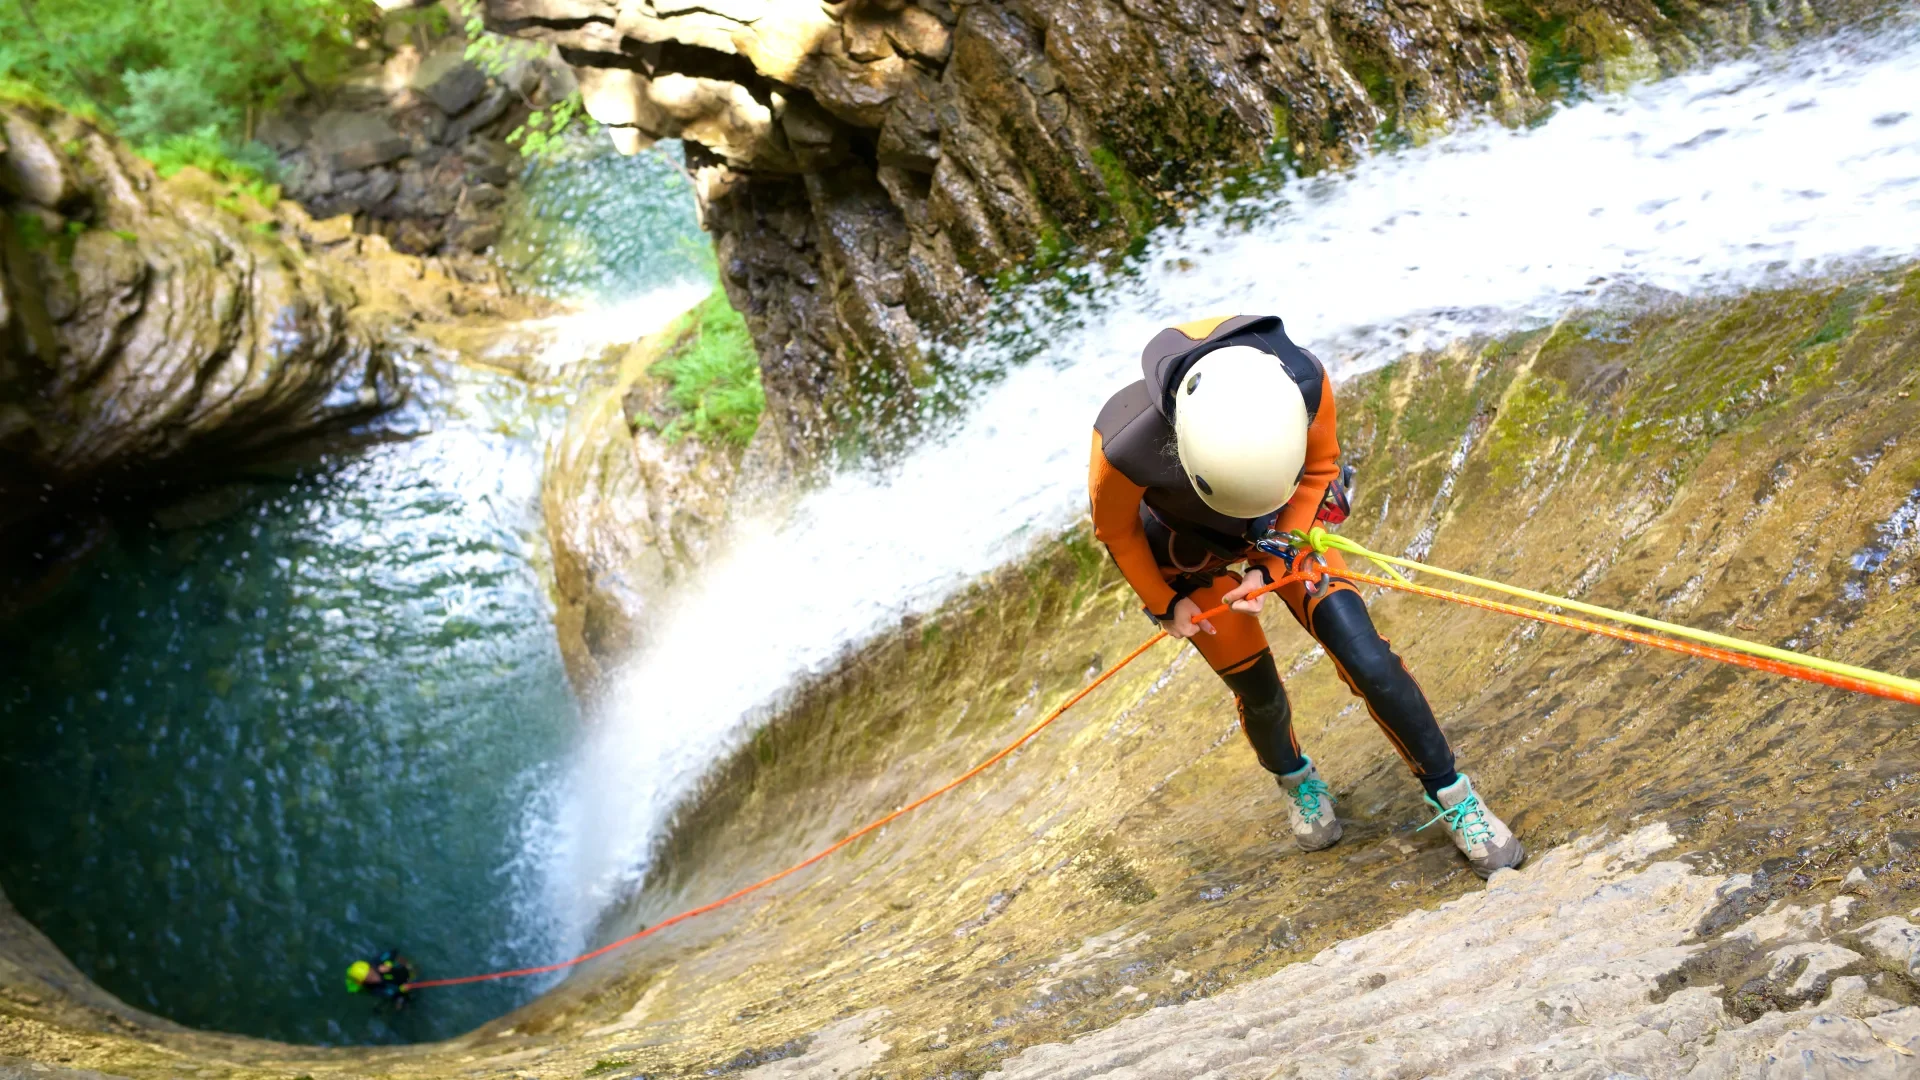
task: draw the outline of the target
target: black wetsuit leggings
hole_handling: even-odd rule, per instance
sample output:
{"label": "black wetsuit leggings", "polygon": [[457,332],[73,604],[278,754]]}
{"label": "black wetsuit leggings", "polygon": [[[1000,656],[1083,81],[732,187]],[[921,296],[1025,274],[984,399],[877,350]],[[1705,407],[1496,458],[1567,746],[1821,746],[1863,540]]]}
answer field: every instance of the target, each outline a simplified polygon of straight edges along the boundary
{"label": "black wetsuit leggings", "polygon": [[[1335,663],[1344,682],[1363,699],[1370,713],[1430,795],[1457,780],[1453,754],[1424,694],[1401,659],[1375,629],[1361,594],[1349,587],[1335,588],[1306,605],[1308,628]],[[1270,651],[1241,669],[1221,676],[1238,698],[1244,730],[1263,767],[1277,775],[1296,771],[1306,765],[1291,723],[1291,706]]]}

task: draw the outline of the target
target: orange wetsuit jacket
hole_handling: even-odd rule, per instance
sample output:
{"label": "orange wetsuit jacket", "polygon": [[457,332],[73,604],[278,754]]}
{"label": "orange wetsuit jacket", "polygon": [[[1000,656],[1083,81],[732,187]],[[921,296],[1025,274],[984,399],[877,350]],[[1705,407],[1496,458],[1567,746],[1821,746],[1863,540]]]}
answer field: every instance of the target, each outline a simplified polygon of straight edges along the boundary
{"label": "orange wetsuit jacket", "polygon": [[[1161,331],[1146,347],[1142,355],[1143,378],[1114,394],[1100,412],[1093,434],[1089,481],[1093,529],[1150,611],[1164,620],[1187,589],[1181,585],[1243,558],[1273,581],[1286,571],[1277,558],[1253,547],[1269,531],[1285,532],[1310,528],[1339,469],[1332,384],[1318,358],[1288,339],[1280,318],[1273,316],[1238,316],[1203,320]],[[1300,387],[1310,416],[1306,462],[1295,492],[1276,514],[1260,519],[1234,519],[1211,510],[1193,489],[1177,459],[1172,422],[1173,390],[1200,355],[1230,345],[1249,345],[1275,356]],[[1257,411],[1262,403],[1249,400],[1248,409]]]}

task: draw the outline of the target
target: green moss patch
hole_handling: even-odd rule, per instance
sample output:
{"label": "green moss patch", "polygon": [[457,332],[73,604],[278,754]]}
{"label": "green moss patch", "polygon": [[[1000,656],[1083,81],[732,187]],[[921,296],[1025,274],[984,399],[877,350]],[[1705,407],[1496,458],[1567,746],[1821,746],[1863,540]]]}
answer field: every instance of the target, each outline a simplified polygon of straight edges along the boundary
{"label": "green moss patch", "polygon": [[672,324],[661,335],[668,343],[648,373],[670,383],[667,397],[676,414],[663,423],[643,415],[640,424],[653,423],[672,442],[691,435],[702,440],[743,446],[751,440],[765,406],[758,357],[743,317],[732,307],[722,289],[718,289]]}

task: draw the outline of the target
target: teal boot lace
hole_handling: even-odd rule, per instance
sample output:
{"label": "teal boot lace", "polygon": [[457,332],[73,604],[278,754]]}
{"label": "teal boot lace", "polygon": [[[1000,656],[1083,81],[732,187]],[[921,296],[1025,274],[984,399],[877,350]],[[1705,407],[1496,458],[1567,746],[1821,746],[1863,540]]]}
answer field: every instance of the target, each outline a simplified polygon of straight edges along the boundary
{"label": "teal boot lace", "polygon": [[1316,777],[1305,780],[1291,792],[1291,796],[1305,819],[1310,823],[1318,822],[1324,813],[1322,799],[1330,796],[1330,788],[1322,781]]}
{"label": "teal boot lace", "polygon": [[[1418,831],[1444,821],[1448,828],[1461,834],[1469,846],[1490,841],[1493,835],[1491,827],[1486,823],[1486,813],[1476,794],[1470,791],[1466,798],[1451,808],[1441,809],[1439,814],[1420,827]],[[1429,801],[1437,807],[1437,802]]]}

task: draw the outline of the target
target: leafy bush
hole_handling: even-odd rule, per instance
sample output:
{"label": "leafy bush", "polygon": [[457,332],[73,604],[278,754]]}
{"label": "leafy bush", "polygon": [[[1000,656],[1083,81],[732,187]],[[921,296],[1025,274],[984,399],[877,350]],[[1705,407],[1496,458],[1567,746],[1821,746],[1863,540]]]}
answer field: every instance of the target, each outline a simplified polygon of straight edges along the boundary
{"label": "leafy bush", "polygon": [[[533,111],[524,122],[508,135],[506,142],[518,145],[523,157],[539,160],[554,158],[568,144],[570,134],[591,134],[599,126],[586,112],[578,89],[565,98]],[[464,34],[469,43],[465,51],[466,57],[491,76],[500,77],[515,64],[535,60],[545,55],[547,46],[521,39],[489,32],[484,24],[482,0],[461,0],[459,5],[464,21]],[[582,125],[582,131],[572,131],[576,121]]]}
{"label": "leafy bush", "polygon": [[356,60],[356,41],[378,27],[379,10],[371,0],[84,0],[10,0],[0,4],[0,82],[30,85],[48,99],[111,126],[145,153],[162,153],[178,139],[191,139],[202,152],[210,139],[221,144],[221,157],[237,161],[249,110],[271,105],[283,92],[334,77]]}
{"label": "leafy bush", "polygon": [[663,427],[663,434],[673,442],[689,434],[705,441],[722,441],[742,447],[752,439],[765,404],[757,355],[743,317],[732,307],[722,289],[717,289],[665,331],[673,342],[666,354],[652,365],[651,374],[671,381],[668,398],[681,412]]}
{"label": "leafy bush", "polygon": [[508,134],[506,141],[510,144],[518,144],[524,157],[540,159],[553,157],[567,144],[570,127],[577,121],[582,121],[586,133],[590,134],[598,125],[585,112],[580,92],[576,90],[570,95],[551,105],[531,113],[523,124]]}
{"label": "leafy bush", "polygon": [[219,136],[216,128],[209,125],[188,134],[167,136],[140,148],[162,177],[171,177],[184,167],[193,166],[226,183],[234,195],[246,195],[268,209],[279,199],[280,187],[271,181],[274,164],[273,154],[257,143],[235,150]]}

